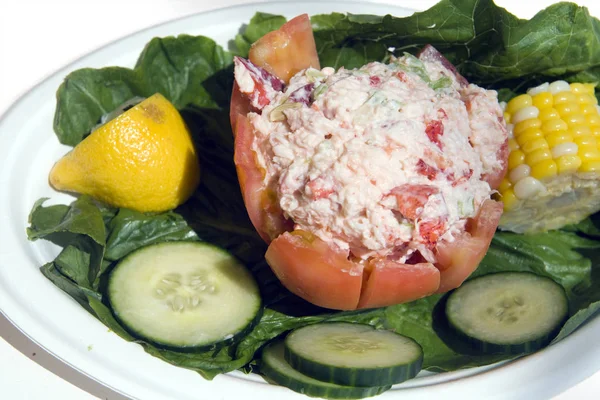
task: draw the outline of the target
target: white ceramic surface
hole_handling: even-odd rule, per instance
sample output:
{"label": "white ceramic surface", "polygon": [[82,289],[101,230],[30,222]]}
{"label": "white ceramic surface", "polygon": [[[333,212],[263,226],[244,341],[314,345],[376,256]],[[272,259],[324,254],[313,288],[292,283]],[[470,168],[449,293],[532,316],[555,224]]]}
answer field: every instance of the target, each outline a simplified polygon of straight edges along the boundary
{"label": "white ceramic surface", "polygon": [[[133,397],[146,399],[175,398],[198,398],[197,393],[203,393],[202,398],[211,399],[246,397],[267,399],[303,398],[286,390],[266,385],[258,377],[246,377],[237,373],[216,378],[214,382],[206,382],[192,372],[172,367],[144,353],[139,346],[121,340],[81,309],[78,305],[43,278],[36,268],[56,255],[56,249],[44,242],[32,244],[26,241],[24,230],[30,207],[37,198],[47,196],[54,202],[67,202],[70,198],[54,193],[46,184],[46,173],[52,164],[67,148],[58,144],[51,130],[55,91],[67,71],[86,66],[132,65],[144,44],[152,37],[178,33],[205,34],[225,45],[240,25],[249,19],[256,9],[292,16],[308,9],[312,13],[339,11],[380,13],[393,12],[400,14],[400,10],[391,10],[390,6],[360,5],[349,3],[305,2],[301,5],[292,3],[239,7],[186,18],[138,33],[91,54],[58,72],[22,98],[8,111],[0,123],[0,188],[7,189],[0,191],[0,307],[12,322],[33,340],[66,362],[95,379]],[[559,393],[600,369],[600,346],[589,345],[600,332],[600,321],[595,320],[566,340],[537,354],[485,373],[472,370],[417,379],[379,397],[416,399],[435,396],[468,398],[485,394],[485,398],[548,398]],[[563,365],[569,365],[567,373]]]}

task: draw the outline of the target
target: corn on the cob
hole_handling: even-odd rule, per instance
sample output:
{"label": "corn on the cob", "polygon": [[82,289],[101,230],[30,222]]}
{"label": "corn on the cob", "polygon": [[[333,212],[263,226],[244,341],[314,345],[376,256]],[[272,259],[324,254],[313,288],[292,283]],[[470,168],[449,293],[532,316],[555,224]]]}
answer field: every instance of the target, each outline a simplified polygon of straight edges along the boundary
{"label": "corn on the cob", "polygon": [[508,173],[499,187],[499,197],[504,203],[504,213],[500,222],[500,228],[520,233],[545,231],[578,222],[600,209],[600,116],[593,84],[569,83],[561,80],[531,88],[527,93],[515,97],[506,104],[504,116],[510,134],[509,145]]}

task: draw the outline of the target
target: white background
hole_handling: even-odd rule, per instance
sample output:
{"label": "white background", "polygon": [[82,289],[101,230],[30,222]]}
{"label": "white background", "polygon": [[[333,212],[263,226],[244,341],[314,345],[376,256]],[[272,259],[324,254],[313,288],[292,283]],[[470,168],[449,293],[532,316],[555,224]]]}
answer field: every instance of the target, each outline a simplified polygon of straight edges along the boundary
{"label": "white background", "polygon": [[[110,0],[96,1],[78,0],[20,1],[0,0],[0,116],[23,93],[62,66],[99,47],[143,28],[201,11],[249,2],[244,0],[155,0]],[[14,327],[0,313],[0,399],[25,400],[53,399],[72,400],[102,399],[119,400],[124,398],[74,370],[47,353]],[[600,392],[600,372],[559,396],[554,400],[581,399],[598,399]],[[522,18],[529,18],[538,10],[554,2],[550,0],[496,0],[497,3]],[[434,4],[436,0],[379,0],[379,1],[417,9],[424,9]],[[579,0],[578,4],[588,6],[592,14],[600,17],[600,4],[595,0]]]}

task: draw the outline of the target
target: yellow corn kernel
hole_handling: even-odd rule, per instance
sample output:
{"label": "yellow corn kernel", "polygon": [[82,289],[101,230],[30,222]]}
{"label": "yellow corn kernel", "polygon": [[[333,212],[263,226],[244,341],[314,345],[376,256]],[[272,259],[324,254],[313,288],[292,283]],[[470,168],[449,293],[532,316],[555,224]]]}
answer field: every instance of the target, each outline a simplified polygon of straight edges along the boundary
{"label": "yellow corn kernel", "polygon": [[577,102],[578,102],[580,106],[585,105],[595,105],[594,100],[592,95],[585,93],[580,93],[582,94],[577,94]]}
{"label": "yellow corn kernel", "polygon": [[565,91],[554,94],[553,98],[554,106],[557,107],[555,106],[559,104],[570,103],[575,103],[577,100],[577,96],[573,93],[569,91]]}
{"label": "yellow corn kernel", "polygon": [[534,119],[530,119],[523,121],[522,121],[514,125],[513,132],[515,136],[519,135],[520,133],[530,128],[540,128],[542,125],[542,121],[536,118],[532,118]]}
{"label": "yellow corn kernel", "polygon": [[545,138],[549,147],[551,148],[559,144],[573,141],[573,136],[566,131],[556,131],[546,135],[546,137]]}
{"label": "yellow corn kernel", "polygon": [[596,86],[598,84],[594,83],[584,83],[583,85],[588,94],[594,95]]}
{"label": "yellow corn kernel", "polygon": [[510,152],[510,154],[508,158],[508,168],[511,170],[524,163],[525,159],[525,154],[523,151],[519,150],[515,150]]}
{"label": "yellow corn kernel", "polygon": [[575,125],[569,127],[568,132],[572,134],[574,138],[575,137],[584,136],[588,136],[592,135],[590,128],[586,125]]}
{"label": "yellow corn kernel", "polygon": [[543,122],[550,120],[555,120],[560,119],[560,115],[558,111],[554,108],[550,107],[544,109],[541,109],[538,118]]}
{"label": "yellow corn kernel", "polygon": [[600,115],[596,114],[590,114],[586,115],[586,120],[587,120],[589,125],[594,126],[600,126]]}
{"label": "yellow corn kernel", "polygon": [[556,159],[557,169],[558,167],[558,174],[562,174],[571,173],[575,171],[580,167],[582,162],[580,158],[576,155],[564,155]]}
{"label": "yellow corn kernel", "polygon": [[504,206],[504,210],[510,210],[515,207],[515,206],[518,201],[518,199],[511,188],[507,190],[508,191],[502,192],[501,202],[502,201]]}
{"label": "yellow corn kernel", "polygon": [[588,161],[586,162],[582,162],[582,163],[578,170],[580,172],[600,172],[600,161]]}
{"label": "yellow corn kernel", "polygon": [[585,117],[582,113],[578,112],[573,113],[563,117],[562,119],[566,122],[569,127],[580,125],[587,124],[587,121]]}
{"label": "yellow corn kernel", "polygon": [[554,160],[548,159],[550,160],[544,160],[531,167],[531,171],[530,175],[535,178],[539,180],[543,180],[557,175],[557,165]]}
{"label": "yellow corn kernel", "polygon": [[544,133],[547,134],[551,132],[563,130],[567,130],[568,129],[568,125],[563,121],[559,119],[556,119],[552,120],[544,121],[541,128]]}
{"label": "yellow corn kernel", "polygon": [[595,136],[600,136],[600,126],[590,126],[591,134]]}
{"label": "yellow corn kernel", "polygon": [[530,128],[526,130],[521,132],[520,132],[518,136],[516,136],[516,140],[519,146],[523,146],[527,142],[541,138],[545,137],[544,136],[541,130],[537,128]]}
{"label": "yellow corn kernel", "polygon": [[524,108],[532,105],[532,97],[526,93],[521,95],[517,96],[509,101],[505,111],[510,114],[514,114],[517,111]]}
{"label": "yellow corn kernel", "polygon": [[503,116],[506,124],[510,124],[511,120],[511,114],[510,114],[506,112],[504,112]]}
{"label": "yellow corn kernel", "polygon": [[498,191],[499,189],[500,193],[504,193],[505,192],[512,187],[512,183],[507,178],[503,178],[498,188]]}
{"label": "yellow corn kernel", "polygon": [[570,86],[572,92],[577,94],[584,93],[588,93],[588,91],[584,83],[571,83]]}
{"label": "yellow corn kernel", "polygon": [[525,159],[526,164],[532,167],[542,161],[547,160],[552,158],[550,149],[540,149],[535,151],[534,151],[526,155],[526,161]]}
{"label": "yellow corn kernel", "polygon": [[518,142],[514,138],[510,138],[508,141],[508,145],[509,151],[513,151],[519,148]]}
{"label": "yellow corn kernel", "polygon": [[598,146],[590,145],[579,145],[579,150],[578,154],[584,163],[588,161],[600,161],[600,152],[597,147]]}
{"label": "yellow corn kernel", "polygon": [[579,112],[579,107],[577,103],[575,102],[567,102],[569,103],[564,103],[555,105],[555,109],[560,115],[563,118],[572,114]]}
{"label": "yellow corn kernel", "polygon": [[579,146],[596,146],[597,142],[595,137],[591,135],[584,135],[580,136],[574,137],[573,142]]}
{"label": "yellow corn kernel", "polygon": [[581,112],[585,115],[593,115],[598,113],[598,111],[595,104],[581,104],[580,107]]}
{"label": "yellow corn kernel", "polygon": [[536,107],[541,110],[548,108],[551,108],[553,105],[553,97],[551,93],[547,92],[541,92],[543,93],[536,94],[532,99],[532,105]]}
{"label": "yellow corn kernel", "polygon": [[548,142],[543,138],[536,138],[538,139],[531,140],[524,143],[521,147],[523,152],[527,154],[540,149],[548,149],[549,147]]}

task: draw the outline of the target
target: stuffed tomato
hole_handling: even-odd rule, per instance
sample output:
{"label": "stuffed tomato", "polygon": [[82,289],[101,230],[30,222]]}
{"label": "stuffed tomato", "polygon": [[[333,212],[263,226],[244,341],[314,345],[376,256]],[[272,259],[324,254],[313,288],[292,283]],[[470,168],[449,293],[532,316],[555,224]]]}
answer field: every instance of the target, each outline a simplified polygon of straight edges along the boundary
{"label": "stuffed tomato", "polygon": [[235,58],[235,83],[231,103],[231,121],[235,136],[235,162],[244,200],[252,223],[269,246],[265,258],[285,288],[312,303],[327,308],[348,310],[397,304],[458,287],[476,268],[488,249],[502,212],[502,204],[490,199],[506,172],[508,135],[496,93],[468,83],[438,51],[427,45],[416,57],[406,54],[387,63],[372,62],[356,70],[320,68],[309,18],[304,15],[292,19],[277,31],[269,33],[252,46],[248,59]]}

